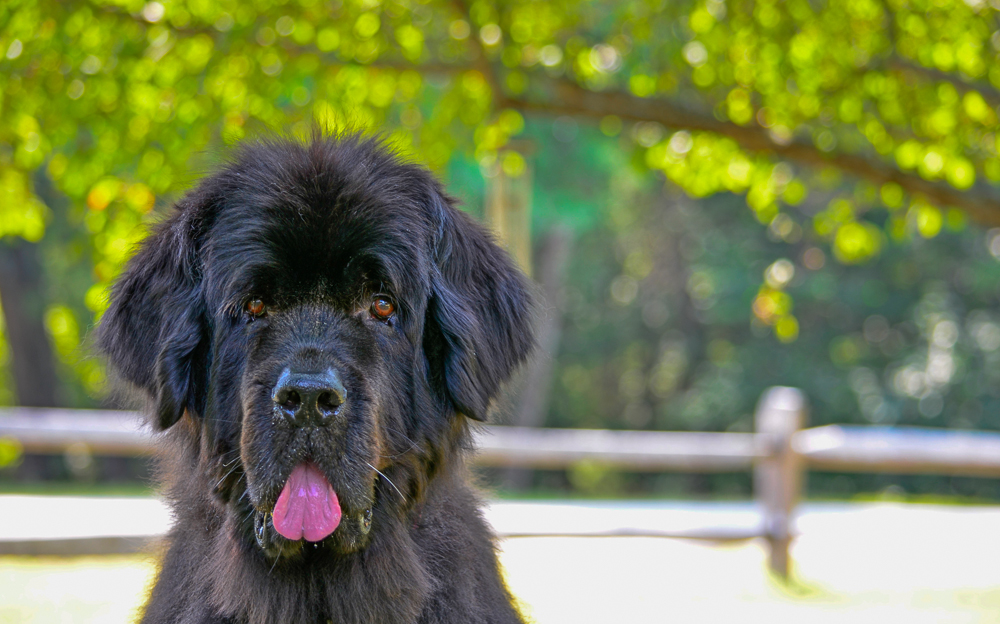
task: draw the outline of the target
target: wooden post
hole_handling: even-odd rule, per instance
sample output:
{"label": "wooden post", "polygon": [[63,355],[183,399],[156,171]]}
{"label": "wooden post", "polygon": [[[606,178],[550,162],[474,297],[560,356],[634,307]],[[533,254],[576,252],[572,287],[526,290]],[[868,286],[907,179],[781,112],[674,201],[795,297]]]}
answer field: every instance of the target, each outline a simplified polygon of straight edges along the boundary
{"label": "wooden post", "polygon": [[807,418],[806,399],[800,390],[788,387],[772,387],[765,391],[759,402],[755,416],[755,427],[761,441],[769,450],[768,455],[756,463],[754,470],[754,489],[764,514],[764,530],[769,548],[769,564],[772,570],[787,579],[790,571],[789,549],[794,508],[800,496],[804,482],[804,464],[801,457],[791,448],[794,434],[805,426]]}

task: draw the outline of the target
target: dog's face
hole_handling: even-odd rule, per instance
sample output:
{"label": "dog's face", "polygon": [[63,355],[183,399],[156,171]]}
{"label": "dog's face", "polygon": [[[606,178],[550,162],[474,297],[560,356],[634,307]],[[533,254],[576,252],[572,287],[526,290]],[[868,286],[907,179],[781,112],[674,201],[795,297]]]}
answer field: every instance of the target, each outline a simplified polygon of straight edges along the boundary
{"label": "dog's face", "polygon": [[[414,267],[429,266],[428,251],[434,242],[426,239],[418,202],[401,209],[405,196],[378,197],[371,189],[365,199],[340,197],[331,187],[295,196],[305,185],[296,183],[261,214],[248,221],[246,211],[230,210],[219,214],[211,249],[206,251],[205,280],[216,299],[215,345],[225,360],[240,367],[225,374],[240,383],[219,400],[240,404],[243,418],[239,446],[249,499],[256,511],[256,536],[266,545],[285,539],[323,541],[332,530],[331,542],[341,550],[352,550],[363,544],[372,524],[377,479],[390,458],[406,451],[408,406],[414,396],[429,408],[435,401],[427,392],[428,369],[420,362],[424,321],[430,290],[427,272],[407,270],[401,260]],[[296,498],[297,490],[307,486],[311,474],[321,490],[328,484],[333,493],[320,492],[318,500]],[[292,511],[288,520],[275,505],[286,488]],[[413,495],[393,492],[393,480],[385,491],[400,498]],[[222,414],[227,405],[215,404],[210,411]],[[441,413],[440,407],[426,411],[433,418]],[[239,267],[222,259],[240,257]]]}
{"label": "dog's face", "polygon": [[317,551],[351,552],[364,547],[385,521],[402,518],[418,503],[427,484],[464,442],[465,417],[484,419],[497,390],[531,349],[527,294],[522,277],[482,230],[457,211],[424,170],[397,162],[375,142],[350,138],[316,141],[306,146],[288,143],[247,147],[230,167],[208,179],[179,203],[177,212],[148,239],[116,285],[98,340],[121,375],[151,397],[158,428],[174,428],[197,456],[197,467],[178,477],[182,487],[211,488],[234,534],[271,557],[295,558]]}

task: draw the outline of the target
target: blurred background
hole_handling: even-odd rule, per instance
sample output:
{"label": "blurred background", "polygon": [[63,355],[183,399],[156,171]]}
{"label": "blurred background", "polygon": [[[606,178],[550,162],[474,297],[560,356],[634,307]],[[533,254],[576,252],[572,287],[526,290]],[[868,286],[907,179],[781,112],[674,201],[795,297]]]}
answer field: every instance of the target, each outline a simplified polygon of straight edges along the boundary
{"label": "blurred background", "polygon": [[[196,180],[224,160],[229,146],[257,136],[357,129],[384,134],[403,155],[432,169],[469,212],[489,224],[539,286],[541,355],[514,385],[498,423],[535,428],[752,433],[757,402],[772,385],[798,388],[807,403],[800,426],[856,425],[968,431],[975,441],[1000,428],[1000,4],[993,0],[648,0],[565,2],[458,0],[6,1],[0,13],[0,406],[112,409],[103,368],[87,338],[105,307],[108,288],[144,234]],[[520,559],[554,548],[547,560],[616,556],[624,569],[664,568],[707,571],[622,587],[620,596],[645,621],[660,621],[662,595],[682,622],[685,605],[737,616],[753,603],[769,621],[830,617],[943,621],[1000,621],[1000,574],[982,567],[996,545],[988,528],[1000,490],[995,469],[856,471],[829,467],[809,473],[796,493],[834,506],[804,507],[816,520],[816,549],[801,551],[802,576],[790,579],[764,572],[767,549],[751,541],[726,551],[674,541],[558,541],[527,549],[511,537],[504,553],[511,584],[540,623],[560,621],[559,588],[534,596],[538,567]],[[595,457],[553,464],[487,461],[480,474],[499,499],[622,500],[619,517],[634,518],[639,509],[709,514],[694,525],[739,519],[756,493],[750,469],[643,470]],[[149,458],[119,453],[105,455],[71,439],[60,452],[37,452],[14,434],[0,437],[0,493],[151,496]],[[81,561],[0,555],[0,596],[0,621],[44,621],[51,589],[80,569],[145,580],[155,565],[137,555]],[[923,522],[962,575],[910,584],[902,554],[932,538],[905,532]],[[898,551],[850,551],[830,514],[876,513],[856,526],[899,537]],[[883,575],[838,586],[823,561],[856,566],[868,556],[887,564]],[[67,621],[96,621],[125,612],[77,606]],[[937,503],[897,517],[884,502]],[[728,613],[718,596],[744,596]],[[737,501],[693,508],[676,501]],[[16,497],[0,500],[0,512],[26,501]],[[114,603],[134,606],[142,599],[129,593]]]}

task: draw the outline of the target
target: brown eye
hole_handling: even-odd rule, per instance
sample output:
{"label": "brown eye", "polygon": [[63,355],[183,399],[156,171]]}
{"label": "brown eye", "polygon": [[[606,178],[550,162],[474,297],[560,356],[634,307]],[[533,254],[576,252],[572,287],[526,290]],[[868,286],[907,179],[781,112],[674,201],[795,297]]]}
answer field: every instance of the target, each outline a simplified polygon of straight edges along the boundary
{"label": "brown eye", "polygon": [[265,303],[260,299],[252,299],[246,303],[245,308],[246,311],[250,316],[255,317],[261,316],[265,311]]}
{"label": "brown eye", "polygon": [[395,310],[395,305],[388,297],[378,296],[373,299],[371,307],[371,314],[375,317],[381,320],[388,320],[393,314]]}

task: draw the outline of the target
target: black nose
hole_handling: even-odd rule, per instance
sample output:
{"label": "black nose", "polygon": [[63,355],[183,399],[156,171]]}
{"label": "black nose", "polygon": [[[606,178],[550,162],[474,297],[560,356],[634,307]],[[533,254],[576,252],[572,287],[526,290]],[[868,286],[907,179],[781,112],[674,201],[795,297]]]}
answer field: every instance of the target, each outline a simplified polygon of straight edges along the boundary
{"label": "black nose", "polygon": [[311,425],[322,426],[328,425],[346,399],[346,390],[337,373],[331,369],[323,373],[293,373],[286,368],[279,378],[272,395],[276,410],[293,426],[302,427]]}

